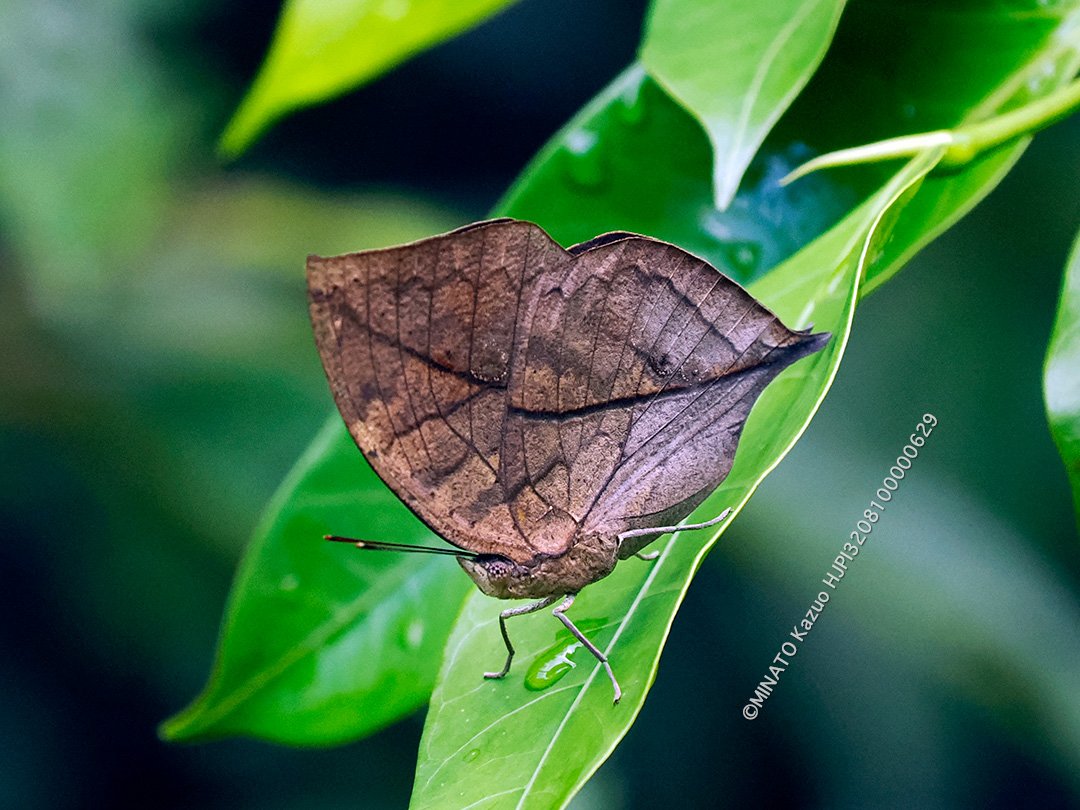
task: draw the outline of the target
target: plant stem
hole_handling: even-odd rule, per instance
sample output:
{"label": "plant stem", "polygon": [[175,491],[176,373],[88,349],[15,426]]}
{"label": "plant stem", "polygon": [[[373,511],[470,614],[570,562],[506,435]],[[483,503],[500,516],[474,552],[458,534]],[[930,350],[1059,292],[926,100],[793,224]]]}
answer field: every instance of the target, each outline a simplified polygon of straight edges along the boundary
{"label": "plant stem", "polygon": [[828,167],[860,164],[913,156],[926,148],[945,147],[939,165],[949,167],[959,166],[969,162],[981,153],[1019,137],[1032,134],[1063,119],[1080,107],[1080,79],[1049,95],[987,120],[950,130],[941,130],[898,137],[824,154],[804,163],[782,179],[780,185],[785,185],[811,172]]}

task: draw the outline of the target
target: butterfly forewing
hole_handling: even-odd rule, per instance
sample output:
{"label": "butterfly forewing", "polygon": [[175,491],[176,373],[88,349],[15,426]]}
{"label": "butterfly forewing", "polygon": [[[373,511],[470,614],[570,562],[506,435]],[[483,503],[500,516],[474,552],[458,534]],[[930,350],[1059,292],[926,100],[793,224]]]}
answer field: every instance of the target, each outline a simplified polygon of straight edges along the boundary
{"label": "butterfly forewing", "polygon": [[429,526],[452,543],[471,550],[526,560],[534,556],[515,527],[499,473],[509,368],[517,328],[538,278],[570,260],[537,226],[511,221],[497,222],[395,248],[308,260],[308,281],[316,340],[336,402],[351,433],[378,474]]}

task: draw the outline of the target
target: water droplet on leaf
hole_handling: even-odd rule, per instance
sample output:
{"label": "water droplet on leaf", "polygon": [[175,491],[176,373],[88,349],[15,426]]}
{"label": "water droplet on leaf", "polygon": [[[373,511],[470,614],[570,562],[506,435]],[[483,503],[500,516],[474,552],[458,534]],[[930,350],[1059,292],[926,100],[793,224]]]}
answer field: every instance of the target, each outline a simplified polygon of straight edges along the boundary
{"label": "water droplet on leaf", "polygon": [[603,184],[606,178],[606,172],[597,134],[587,129],[575,129],[566,136],[564,147],[566,155],[568,174],[572,182],[583,188],[594,190]]}
{"label": "water droplet on leaf", "polygon": [[753,273],[759,266],[761,259],[761,246],[751,242],[742,241],[740,242],[733,242],[725,246],[725,256],[730,266],[740,274],[746,274]]}
{"label": "water droplet on leaf", "polygon": [[614,106],[614,110],[620,121],[628,127],[638,127],[645,121],[647,110],[642,91],[643,84],[638,81],[627,86],[620,94],[618,98],[618,103]]}
{"label": "water droplet on leaf", "polygon": [[538,656],[529,669],[525,677],[525,687],[531,690],[537,691],[549,688],[576,666],[571,656],[584,646],[573,638],[565,638]]}
{"label": "water droplet on leaf", "polygon": [[463,756],[462,759],[465,762],[472,762],[478,757],[480,753],[479,749],[472,749]]}

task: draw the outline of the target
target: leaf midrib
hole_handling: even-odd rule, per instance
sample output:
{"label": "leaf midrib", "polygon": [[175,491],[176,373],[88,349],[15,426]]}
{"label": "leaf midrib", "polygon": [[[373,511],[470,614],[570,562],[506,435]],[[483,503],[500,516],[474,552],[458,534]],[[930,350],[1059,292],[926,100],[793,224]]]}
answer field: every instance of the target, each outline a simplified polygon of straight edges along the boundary
{"label": "leaf midrib", "polygon": [[[531,777],[524,787],[521,798],[516,806],[516,810],[522,810],[524,803],[528,796],[547,759],[569,720],[575,713],[583,697],[588,691],[601,668],[597,662],[583,683],[579,693],[560,722],[539,760]],[[634,599],[626,613],[620,621],[613,637],[604,650],[605,657],[610,657],[611,652],[641,602],[649,592],[652,584],[679,539],[680,532],[673,535],[635,595]],[[596,764],[585,778],[587,780],[600,765]],[[638,710],[644,701],[638,703]],[[604,761],[605,757],[599,760]]]}

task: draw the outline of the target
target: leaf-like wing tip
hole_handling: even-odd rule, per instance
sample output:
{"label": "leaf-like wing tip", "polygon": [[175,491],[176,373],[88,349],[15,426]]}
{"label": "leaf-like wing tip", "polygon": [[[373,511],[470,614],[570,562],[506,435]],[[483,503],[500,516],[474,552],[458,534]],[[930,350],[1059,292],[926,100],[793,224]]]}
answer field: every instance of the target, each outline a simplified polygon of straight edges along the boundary
{"label": "leaf-like wing tip", "polygon": [[801,357],[805,357],[818,351],[824,347],[832,337],[831,332],[810,333],[810,327],[797,334],[805,338],[797,345],[806,352],[799,355]]}
{"label": "leaf-like wing tip", "polygon": [[811,333],[809,327],[808,329],[793,332],[793,337],[790,343],[782,344],[778,349],[779,355],[784,368],[821,350],[833,336],[830,332]]}

